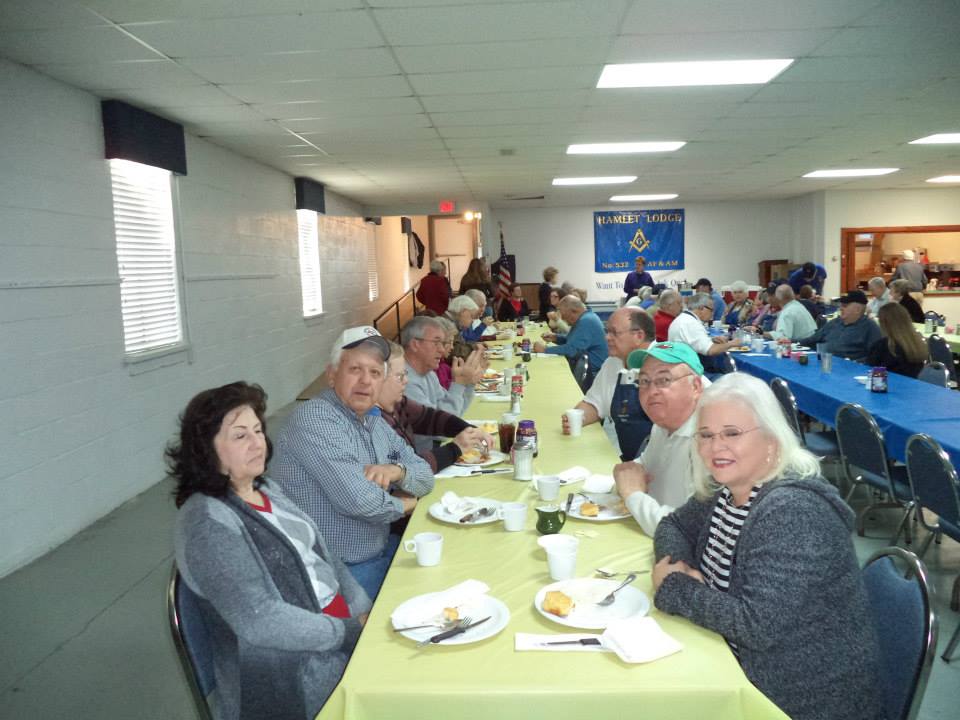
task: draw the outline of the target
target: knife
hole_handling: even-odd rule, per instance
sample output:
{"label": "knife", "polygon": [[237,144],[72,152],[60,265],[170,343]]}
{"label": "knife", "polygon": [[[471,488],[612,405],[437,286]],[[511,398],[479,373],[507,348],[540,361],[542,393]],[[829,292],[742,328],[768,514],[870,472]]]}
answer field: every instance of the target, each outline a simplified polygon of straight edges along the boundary
{"label": "knife", "polygon": [[514,468],[511,467],[509,468],[475,470],[469,474],[472,475],[499,474],[512,473]]}
{"label": "knife", "polygon": [[435,644],[465,632],[491,619],[492,616],[488,616],[466,627],[458,627],[440,633],[429,638],[427,642]]}
{"label": "knife", "polygon": [[592,637],[588,638],[583,638],[574,640],[558,641],[554,641],[541,643],[541,645],[545,645],[549,646],[556,645],[564,645],[579,644],[585,646],[601,646],[601,641],[599,638]]}
{"label": "knife", "polygon": [[575,493],[569,493],[567,496],[566,506],[565,509],[565,513],[569,514],[571,510],[572,505]]}
{"label": "knife", "polygon": [[482,507],[462,517],[457,521],[461,524],[470,523],[493,514],[493,509],[489,507]]}

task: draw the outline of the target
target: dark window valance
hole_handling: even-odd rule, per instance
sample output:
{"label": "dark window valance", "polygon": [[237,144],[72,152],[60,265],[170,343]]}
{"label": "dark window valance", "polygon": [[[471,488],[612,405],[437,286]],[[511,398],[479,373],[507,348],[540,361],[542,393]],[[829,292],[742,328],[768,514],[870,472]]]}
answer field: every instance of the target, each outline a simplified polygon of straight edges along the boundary
{"label": "dark window valance", "polygon": [[294,179],[296,194],[296,209],[303,209],[312,210],[322,214],[325,213],[325,185],[304,177],[298,177]]}
{"label": "dark window valance", "polygon": [[110,159],[123,159],[164,169],[180,175],[186,175],[187,171],[184,132],[181,125],[118,100],[107,100],[101,102],[105,144],[105,158]]}

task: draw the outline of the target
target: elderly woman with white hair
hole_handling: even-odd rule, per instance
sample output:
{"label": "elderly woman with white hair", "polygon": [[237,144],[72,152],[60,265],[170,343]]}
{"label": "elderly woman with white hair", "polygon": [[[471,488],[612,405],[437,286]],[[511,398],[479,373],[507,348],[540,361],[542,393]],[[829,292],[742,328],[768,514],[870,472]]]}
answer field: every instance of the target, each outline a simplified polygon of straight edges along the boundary
{"label": "elderly woman with white hair", "polygon": [[703,392],[695,416],[695,441],[692,452],[695,496],[660,523],[654,536],[657,561],[653,574],[656,606],[663,611],[685,617],[724,636],[751,682],[793,719],[863,720],[883,717],[878,701],[878,646],[851,537],[854,514],[821,475],[817,458],[801,447],[770,388],[759,379],[738,372],[723,376]]}
{"label": "elderly woman with white hair", "polygon": [[746,283],[738,280],[730,285],[730,289],[732,296],[732,301],[728,304],[724,313],[724,323],[729,326],[737,327],[747,324],[754,310],[754,305],[749,296],[749,291]]}

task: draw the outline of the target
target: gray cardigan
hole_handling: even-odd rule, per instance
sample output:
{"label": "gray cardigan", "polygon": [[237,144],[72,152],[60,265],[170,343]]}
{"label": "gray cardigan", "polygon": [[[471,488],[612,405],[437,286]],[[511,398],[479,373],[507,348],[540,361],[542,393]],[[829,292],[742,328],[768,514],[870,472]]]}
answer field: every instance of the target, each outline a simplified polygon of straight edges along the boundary
{"label": "gray cardigan", "polygon": [[[198,595],[211,636],[217,685],[217,716],[222,720],[265,718],[313,718],[339,681],[361,629],[356,616],[371,609],[370,600],[339,559],[330,554],[317,528],[314,550],[329,566],[317,569],[320,580],[343,595],[354,617],[342,619],[322,614],[300,556],[284,534],[232,493],[221,499],[198,493],[191,496],[176,515],[175,550],[179,570],[190,589]],[[273,505],[309,520],[274,484],[266,482],[263,486]]]}
{"label": "gray cardigan", "polygon": [[[854,515],[833,487],[821,478],[784,478],[762,486],[743,525],[732,562],[729,591],[720,592],[680,572],[667,575],[655,596],[655,606],[666,612],[683,616],[738,644],[740,662],[748,679],[794,720],[870,720],[883,717],[878,697],[877,670],[879,653],[875,632],[870,623],[865,592],[850,533]],[[667,555],[699,568],[717,495],[704,502],[694,497],[660,523],[654,536],[657,561]]]}

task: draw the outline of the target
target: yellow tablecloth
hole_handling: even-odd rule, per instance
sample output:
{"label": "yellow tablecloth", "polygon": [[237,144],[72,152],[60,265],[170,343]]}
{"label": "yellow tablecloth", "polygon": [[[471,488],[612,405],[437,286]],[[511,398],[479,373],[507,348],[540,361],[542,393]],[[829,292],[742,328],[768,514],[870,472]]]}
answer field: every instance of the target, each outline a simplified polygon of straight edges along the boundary
{"label": "yellow tablecloth", "polygon": [[[399,550],[343,679],[318,717],[357,720],[414,720],[453,718],[486,720],[639,717],[649,720],[726,720],[787,717],[749,683],[721,636],[655,610],[651,613],[664,630],[683,644],[683,652],[649,664],[629,666],[612,653],[514,652],[514,634],[576,632],[543,618],[533,607],[534,594],[550,581],[543,552],[537,544],[535,505],[540,504],[531,485],[504,475],[438,480],[434,492],[420,501],[405,536],[428,530],[444,534],[443,562],[437,567],[418,567],[412,554]],[[499,635],[471,644],[415,649],[413,642],[392,632],[389,616],[398,605],[415,595],[443,590],[471,577],[484,581],[511,612],[510,622]],[[577,464],[608,475],[618,458],[599,424],[588,426],[579,439],[561,435],[559,415],[582,397],[563,358],[533,358],[521,417],[536,419],[541,448],[534,471],[549,474]],[[577,561],[578,576],[589,575],[598,565],[622,569],[649,568],[652,563],[652,542],[632,519],[601,523],[569,519],[563,531],[594,530],[598,536],[582,539]],[[447,489],[462,494],[529,503],[526,531],[506,533],[500,522],[470,527],[455,526],[432,519],[426,511]],[[473,402],[467,417],[494,419],[507,410],[506,403]],[[650,574],[638,578],[634,586],[652,596]]]}
{"label": "yellow tablecloth", "polygon": [[[945,339],[950,347],[953,353],[960,353],[960,334],[949,334],[942,331],[942,328],[938,328],[936,333]],[[925,325],[922,323],[914,323],[914,328],[926,338],[933,334],[925,331]]]}

